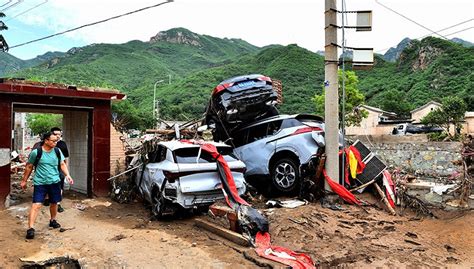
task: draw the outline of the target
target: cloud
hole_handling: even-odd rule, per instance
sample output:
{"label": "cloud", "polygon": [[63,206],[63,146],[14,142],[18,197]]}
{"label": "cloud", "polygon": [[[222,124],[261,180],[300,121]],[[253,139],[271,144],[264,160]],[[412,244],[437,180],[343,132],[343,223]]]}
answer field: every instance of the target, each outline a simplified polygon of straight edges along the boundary
{"label": "cloud", "polygon": [[[324,1],[304,0],[176,0],[162,6],[69,33],[65,37],[88,44],[93,43],[123,43],[135,39],[146,41],[160,31],[176,27],[185,27],[197,33],[220,37],[241,38],[255,45],[262,46],[273,44],[285,45],[294,43],[314,51],[324,49]],[[46,4],[17,18],[27,25],[44,28],[51,34],[104,19],[134,10],[159,3],[159,0],[50,0]],[[373,10],[373,31],[364,33],[347,30],[346,37],[349,46],[373,47],[377,50],[395,45],[404,37],[416,38],[428,32],[424,29],[383,8],[372,0],[347,1],[347,10]],[[430,2],[430,11],[426,12],[426,0],[381,0],[379,1],[435,30],[449,26],[472,17],[473,4],[472,0],[456,0],[446,1],[434,0]],[[472,41],[472,29],[456,36]],[[27,8],[26,3],[16,7],[19,11]],[[349,22],[353,23],[352,14],[348,14]],[[33,5],[45,0],[34,0],[38,2],[28,4]]]}

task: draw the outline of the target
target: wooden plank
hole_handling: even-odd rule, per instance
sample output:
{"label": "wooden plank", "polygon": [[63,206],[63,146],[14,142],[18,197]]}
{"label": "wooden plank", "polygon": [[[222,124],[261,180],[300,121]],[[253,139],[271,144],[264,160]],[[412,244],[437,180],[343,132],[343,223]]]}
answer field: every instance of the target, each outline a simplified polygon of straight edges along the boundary
{"label": "wooden plank", "polygon": [[385,205],[392,215],[396,215],[396,213],[394,209],[393,209],[388,201],[387,197],[378,185],[377,183],[373,183],[375,187],[375,188],[381,197],[382,197],[382,201],[383,201]]}
{"label": "wooden plank", "polygon": [[195,219],[195,225],[199,227],[203,228],[213,233],[229,240],[239,245],[244,246],[250,246],[250,244],[248,240],[240,234],[214,224],[202,219]]}

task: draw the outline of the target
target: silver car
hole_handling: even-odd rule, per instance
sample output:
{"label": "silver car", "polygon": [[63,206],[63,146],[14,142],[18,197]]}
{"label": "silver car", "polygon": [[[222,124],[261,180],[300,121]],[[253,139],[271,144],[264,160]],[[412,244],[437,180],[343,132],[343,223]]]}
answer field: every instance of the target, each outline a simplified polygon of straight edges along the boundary
{"label": "silver car", "polygon": [[[177,208],[192,209],[202,209],[217,201],[224,198],[223,192],[221,188],[221,183],[216,162],[210,154],[201,149],[199,145],[190,144],[178,141],[159,142],[156,152],[148,153],[149,160],[146,165],[139,168],[135,175],[136,184],[144,199],[151,203],[153,213],[156,217],[160,217],[165,213],[173,213]],[[231,170],[239,195],[242,195],[246,190],[244,177],[245,165],[242,161],[238,160],[232,152],[232,148],[226,144],[220,143],[208,142],[215,145],[219,153],[223,156]]]}
{"label": "silver car", "polygon": [[286,193],[294,191],[299,185],[301,180],[302,174],[311,162],[317,160],[323,151],[325,145],[324,134],[324,125],[323,120],[320,116],[299,114],[297,115],[281,115],[268,118],[255,122],[238,130],[232,134],[234,147],[234,152],[237,157],[245,163],[247,167],[245,177],[258,176],[264,176],[261,178],[271,178],[272,186],[279,191]]}

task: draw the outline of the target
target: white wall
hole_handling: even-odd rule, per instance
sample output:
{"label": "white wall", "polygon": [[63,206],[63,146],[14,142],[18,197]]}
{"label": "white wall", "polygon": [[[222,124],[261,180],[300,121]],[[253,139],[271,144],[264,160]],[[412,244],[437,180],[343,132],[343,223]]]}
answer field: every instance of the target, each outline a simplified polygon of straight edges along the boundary
{"label": "white wall", "polygon": [[63,132],[64,134],[63,139],[68,145],[70,155],[69,160],[69,170],[71,175],[74,180],[74,184],[71,187],[72,190],[87,194],[87,190],[88,170],[90,169],[88,166],[88,112],[78,111],[69,111],[63,113]]}

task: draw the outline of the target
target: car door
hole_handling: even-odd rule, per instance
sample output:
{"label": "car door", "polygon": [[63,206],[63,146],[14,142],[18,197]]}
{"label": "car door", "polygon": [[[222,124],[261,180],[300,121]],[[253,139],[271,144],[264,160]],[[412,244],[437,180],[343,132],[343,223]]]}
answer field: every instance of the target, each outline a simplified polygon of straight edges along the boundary
{"label": "car door", "polygon": [[271,138],[280,130],[274,122],[267,122],[247,128],[246,137],[246,144],[243,145],[234,149],[234,153],[246,164],[246,176],[257,175],[265,175],[269,174],[268,163],[275,150],[275,143]]}
{"label": "car door", "polygon": [[151,201],[152,189],[156,185],[161,187],[164,177],[163,170],[169,170],[173,168],[173,163],[167,160],[167,153],[168,149],[162,145],[159,145],[156,154],[154,155],[154,159],[151,159],[149,164],[148,162],[143,173],[142,183],[140,185],[140,190],[147,200]]}

